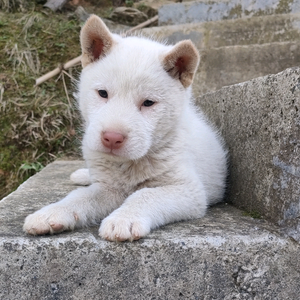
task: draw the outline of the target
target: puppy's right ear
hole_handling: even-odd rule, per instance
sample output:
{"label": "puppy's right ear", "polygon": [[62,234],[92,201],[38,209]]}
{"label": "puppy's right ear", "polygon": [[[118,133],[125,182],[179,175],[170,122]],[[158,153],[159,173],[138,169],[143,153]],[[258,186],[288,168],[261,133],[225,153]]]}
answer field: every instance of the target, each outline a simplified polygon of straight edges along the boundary
{"label": "puppy's right ear", "polygon": [[101,58],[107,54],[110,50],[114,43],[113,37],[109,30],[104,23],[99,17],[95,15],[91,15],[81,30],[80,37],[81,46],[82,50],[82,56],[81,60],[83,68],[89,64]]}

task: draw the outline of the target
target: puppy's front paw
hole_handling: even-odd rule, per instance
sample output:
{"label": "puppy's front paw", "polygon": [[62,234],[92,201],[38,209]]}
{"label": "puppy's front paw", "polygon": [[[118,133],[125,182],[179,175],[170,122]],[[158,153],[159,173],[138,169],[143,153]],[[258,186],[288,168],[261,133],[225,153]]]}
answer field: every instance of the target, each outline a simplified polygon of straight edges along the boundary
{"label": "puppy's front paw", "polygon": [[99,232],[99,236],[109,241],[124,241],[128,240],[130,241],[137,240],[146,235],[150,232],[150,225],[148,221],[142,218],[132,217],[128,217],[128,218],[115,215],[110,215],[103,220],[100,227]]}
{"label": "puppy's front paw", "polygon": [[51,234],[58,233],[67,230],[73,230],[79,217],[75,213],[71,212],[65,208],[59,207],[49,206],[51,207],[46,207],[26,217],[23,227],[24,232],[34,235],[41,235],[50,233]]}

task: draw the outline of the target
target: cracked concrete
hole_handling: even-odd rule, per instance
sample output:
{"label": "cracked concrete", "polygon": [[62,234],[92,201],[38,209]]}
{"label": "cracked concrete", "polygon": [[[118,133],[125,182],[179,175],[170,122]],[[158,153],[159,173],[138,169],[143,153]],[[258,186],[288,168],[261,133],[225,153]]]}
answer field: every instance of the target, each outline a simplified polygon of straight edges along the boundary
{"label": "cracked concrete", "polygon": [[94,227],[68,232],[53,236],[34,237],[25,235],[22,231],[23,222],[26,215],[47,204],[58,200],[74,188],[69,179],[70,173],[84,165],[82,161],[56,161],[31,178],[10,195],[0,202],[0,299],[10,300],[19,299],[177,299],[296,299],[300,292],[300,266],[298,258],[300,249],[299,244],[279,233],[278,228],[263,220],[255,219],[247,216],[237,209],[224,203],[210,208],[206,216],[201,219],[168,225],[154,231],[148,236],[136,242],[130,243],[113,243],[102,240],[97,234],[98,227]]}

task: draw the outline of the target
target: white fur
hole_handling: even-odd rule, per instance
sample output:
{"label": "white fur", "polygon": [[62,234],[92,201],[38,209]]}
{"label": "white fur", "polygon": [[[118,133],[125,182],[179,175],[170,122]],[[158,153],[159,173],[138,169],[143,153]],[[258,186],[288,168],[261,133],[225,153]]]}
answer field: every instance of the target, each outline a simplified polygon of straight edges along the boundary
{"label": "white fur", "polygon": [[[105,239],[115,241],[134,240],[146,235],[154,228],[172,222],[205,216],[207,205],[213,204],[221,200],[224,194],[226,174],[226,153],[218,136],[192,104],[191,88],[184,88],[179,80],[170,76],[162,67],[162,58],[173,48],[150,40],[134,37],[123,38],[113,35],[116,42],[109,54],[97,61],[89,64],[82,71],[79,86],[79,104],[85,124],[85,133],[83,141],[83,154],[89,170],[81,169],[70,175],[73,181],[84,185],[91,183],[89,187],[79,188],[57,203],[51,204],[28,216],[25,221],[24,230],[31,234],[40,234],[58,232],[102,222],[98,234]],[[109,153],[101,142],[101,131],[114,131],[127,136],[124,146]],[[99,96],[97,90],[106,90],[109,96],[106,100]],[[153,106],[145,107],[141,104],[147,99],[157,102]]]}
{"label": "white fur", "polygon": [[92,184],[91,183],[89,172],[89,170],[87,169],[78,169],[78,170],[72,173],[70,177],[70,180],[74,183],[78,185],[84,185],[82,186],[88,185]]}

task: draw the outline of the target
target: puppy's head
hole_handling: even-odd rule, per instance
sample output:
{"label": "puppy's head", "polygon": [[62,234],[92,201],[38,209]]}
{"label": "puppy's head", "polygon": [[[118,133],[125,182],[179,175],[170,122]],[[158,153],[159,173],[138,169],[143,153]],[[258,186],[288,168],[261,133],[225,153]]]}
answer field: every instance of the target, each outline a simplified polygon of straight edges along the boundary
{"label": "puppy's head", "polygon": [[125,160],[135,160],[162,149],[172,142],[174,131],[180,124],[180,118],[190,98],[190,87],[199,62],[199,54],[190,40],[180,42],[174,46],[168,46],[146,39],[135,37],[122,38],[111,33],[101,19],[96,16],[91,16],[82,29],[80,37],[82,50],[82,64],[83,68],[79,85],[79,104],[86,125],[83,146],[84,150],[100,153],[112,159]]}

